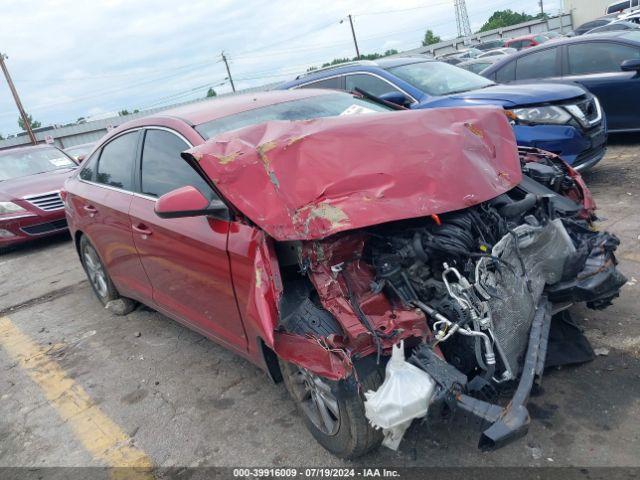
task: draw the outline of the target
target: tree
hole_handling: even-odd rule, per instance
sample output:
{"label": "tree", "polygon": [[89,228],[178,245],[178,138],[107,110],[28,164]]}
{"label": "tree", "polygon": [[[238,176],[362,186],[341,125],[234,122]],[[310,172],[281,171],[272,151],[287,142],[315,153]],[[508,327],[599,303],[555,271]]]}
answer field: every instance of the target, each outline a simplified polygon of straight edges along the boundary
{"label": "tree", "polygon": [[[322,64],[320,68],[323,68],[340,64],[360,60],[373,60],[396,54],[399,52],[395,49],[389,49],[382,53],[374,53],[361,55],[360,58],[356,57],[348,58],[349,57],[337,58],[334,59],[330,62],[326,62]],[[315,65],[307,68],[306,72],[311,72],[318,69]]]}
{"label": "tree", "polygon": [[208,89],[206,96],[207,98],[212,97],[216,97],[217,95],[216,91],[212,88],[212,87]]}
{"label": "tree", "polygon": [[130,114],[130,112],[126,109],[124,109],[118,112],[119,116],[125,116]]}
{"label": "tree", "polygon": [[0,135],[0,140],[4,140],[5,139],[3,135],[1,133]]}
{"label": "tree", "polygon": [[[37,121],[34,121],[31,115],[27,114],[26,116],[31,128],[32,129],[36,129],[41,127],[42,126],[41,122]],[[21,130],[26,131],[26,127],[21,116],[18,119],[18,123],[19,127]]]}
{"label": "tree", "polygon": [[434,34],[432,30],[428,29],[425,33],[424,39],[422,41],[422,46],[425,46],[435,44],[441,42],[441,38],[438,36]]}
{"label": "tree", "polygon": [[519,13],[515,12],[509,9],[494,12],[480,29],[479,32],[482,32],[500,28],[509,26],[528,21],[541,17],[541,13],[535,16],[526,14],[525,12]]}

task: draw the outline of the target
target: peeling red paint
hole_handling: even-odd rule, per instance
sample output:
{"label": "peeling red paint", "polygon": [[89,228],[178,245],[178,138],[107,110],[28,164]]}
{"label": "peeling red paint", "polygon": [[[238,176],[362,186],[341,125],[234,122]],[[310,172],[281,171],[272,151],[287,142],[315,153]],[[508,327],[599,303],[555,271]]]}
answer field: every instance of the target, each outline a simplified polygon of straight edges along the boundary
{"label": "peeling red paint", "polygon": [[392,112],[366,115],[323,118],[305,121],[273,121],[222,134],[188,152],[201,157],[200,164],[228,201],[276,240],[320,239],[339,232],[391,221],[447,212],[485,201],[507,191],[519,183],[521,174],[513,131],[502,109],[490,107]]}

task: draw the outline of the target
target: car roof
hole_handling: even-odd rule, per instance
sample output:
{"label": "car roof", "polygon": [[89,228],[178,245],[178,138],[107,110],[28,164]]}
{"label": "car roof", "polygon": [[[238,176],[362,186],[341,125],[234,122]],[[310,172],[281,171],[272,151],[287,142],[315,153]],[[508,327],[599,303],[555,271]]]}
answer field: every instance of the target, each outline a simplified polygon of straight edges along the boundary
{"label": "car roof", "polygon": [[521,40],[533,39],[538,36],[543,35],[543,32],[535,34],[529,34],[516,37],[506,40],[506,42],[518,41]]}
{"label": "car roof", "polygon": [[502,56],[494,55],[495,56],[490,56],[468,60],[457,64],[458,67],[480,63],[491,63],[491,64],[495,63],[500,60],[502,60]]}
{"label": "car roof", "polygon": [[225,96],[209,100],[167,110],[160,115],[154,115],[153,117],[161,116],[179,118],[194,126],[242,112],[275,104],[327,94],[327,90],[309,89],[302,90],[284,91],[279,90],[267,91]]}
{"label": "car roof", "polygon": [[24,152],[36,150],[51,149],[61,150],[57,146],[49,144],[39,144],[33,145],[22,146],[14,148],[4,150],[0,150],[0,156],[8,154],[12,154],[18,152]]}
{"label": "car roof", "polygon": [[304,74],[296,77],[295,81],[285,83],[285,85],[292,83],[297,84],[303,82],[309,82],[327,77],[336,74],[353,71],[363,71],[381,69],[386,69],[409,64],[433,61],[433,59],[425,56],[404,56],[402,57],[395,57],[379,59],[372,61],[362,61],[350,62],[343,64],[339,64]]}

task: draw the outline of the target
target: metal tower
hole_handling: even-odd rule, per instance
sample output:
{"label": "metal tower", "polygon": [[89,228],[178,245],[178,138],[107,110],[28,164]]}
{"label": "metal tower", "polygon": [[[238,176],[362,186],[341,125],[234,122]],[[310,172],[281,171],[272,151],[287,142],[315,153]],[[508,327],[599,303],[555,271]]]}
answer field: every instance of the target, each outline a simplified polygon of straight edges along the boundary
{"label": "metal tower", "polygon": [[472,34],[467,11],[466,6],[465,0],[454,0],[455,11],[458,37],[470,37]]}

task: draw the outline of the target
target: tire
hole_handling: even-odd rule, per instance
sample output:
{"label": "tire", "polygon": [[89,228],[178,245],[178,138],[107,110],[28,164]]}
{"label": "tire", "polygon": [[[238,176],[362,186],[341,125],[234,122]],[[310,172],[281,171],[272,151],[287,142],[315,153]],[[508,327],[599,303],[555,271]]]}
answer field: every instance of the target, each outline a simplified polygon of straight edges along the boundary
{"label": "tire", "polygon": [[136,306],[136,302],[120,295],[117,290],[110,277],[95,248],[86,236],[82,235],[79,242],[79,249],[81,262],[93,291],[103,305],[116,314],[121,315],[125,315],[131,312]]}
{"label": "tire", "polygon": [[[359,392],[378,389],[383,380],[381,372],[375,368],[365,376],[359,376],[360,390],[351,382],[344,381],[336,382],[318,376],[296,365],[280,360],[280,367],[285,385],[304,421],[308,430],[325,449],[340,458],[347,459],[355,459],[379,447],[383,439],[382,431],[373,428],[365,416],[364,399]],[[327,404],[327,410],[335,424],[333,429],[329,429],[321,420],[317,404],[314,405],[314,397],[320,395],[323,402]],[[327,392],[329,392],[334,407],[328,407]],[[312,394],[308,393],[313,386],[309,387],[309,383],[313,384],[318,393]]]}

